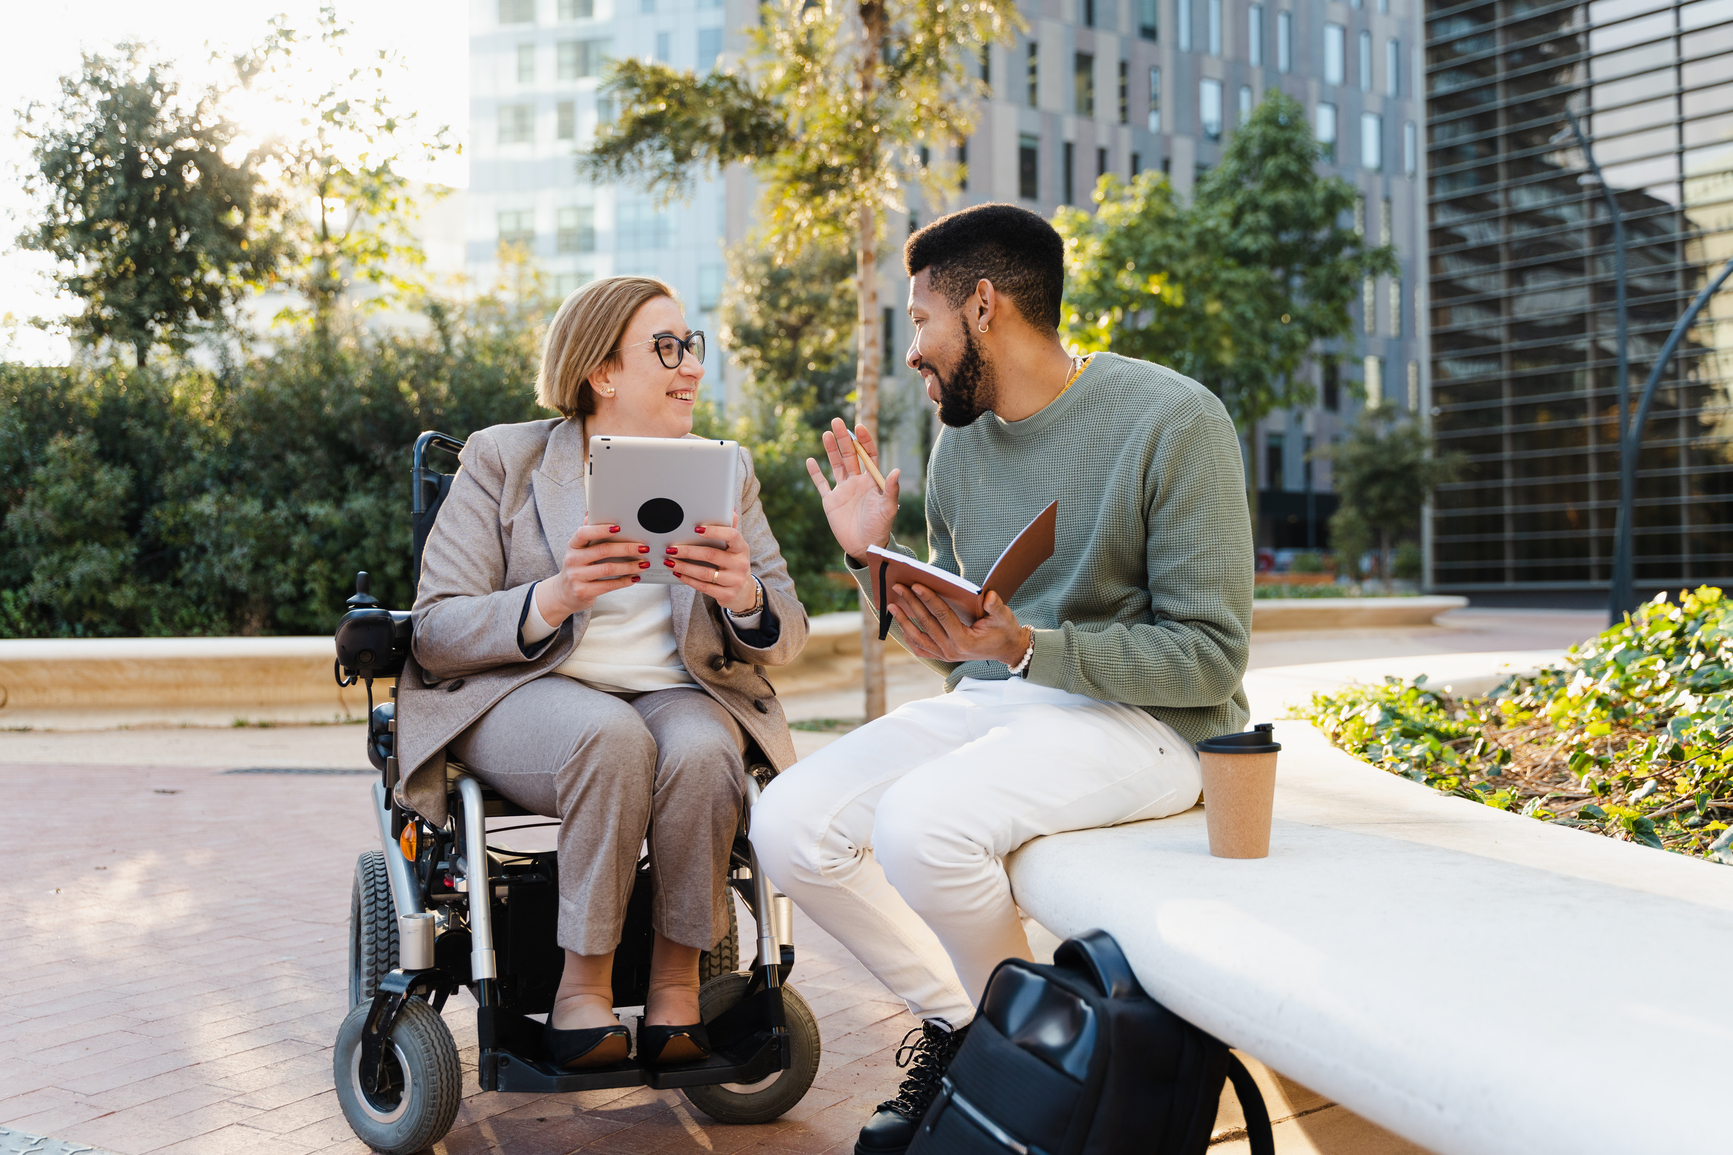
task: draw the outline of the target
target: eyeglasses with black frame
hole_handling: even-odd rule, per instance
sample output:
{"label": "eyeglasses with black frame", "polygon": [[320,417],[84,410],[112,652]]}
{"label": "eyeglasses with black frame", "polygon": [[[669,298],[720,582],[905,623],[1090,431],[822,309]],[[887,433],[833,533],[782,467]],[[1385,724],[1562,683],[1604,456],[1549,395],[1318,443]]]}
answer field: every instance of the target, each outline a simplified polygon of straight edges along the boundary
{"label": "eyeglasses with black frame", "polygon": [[705,334],[701,331],[694,331],[684,341],[669,332],[659,333],[649,340],[621,347],[621,350],[642,345],[653,345],[661,362],[666,368],[673,369],[680,366],[688,350],[701,365],[705,357]]}

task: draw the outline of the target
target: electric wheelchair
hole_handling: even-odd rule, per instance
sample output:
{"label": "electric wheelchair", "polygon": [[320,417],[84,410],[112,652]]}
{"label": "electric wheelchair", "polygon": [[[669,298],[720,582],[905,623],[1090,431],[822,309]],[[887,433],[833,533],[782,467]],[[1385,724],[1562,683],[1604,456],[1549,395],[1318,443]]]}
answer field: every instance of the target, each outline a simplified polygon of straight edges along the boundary
{"label": "electric wheelchair", "polygon": [[[399,677],[410,651],[410,613],[381,607],[362,572],[335,635],[338,684],[367,683],[367,754],[382,776],[371,790],[381,849],[362,853],[356,867],[350,912],[349,1011],[338,1032],[333,1075],[343,1113],[358,1137],[388,1155],[416,1152],[445,1136],[459,1107],[462,1077],[458,1048],[439,1011],[459,986],[467,989],[478,1005],[476,1070],[481,1090],[553,1093],[632,1086],[680,1089],[693,1106],[720,1123],[761,1123],[778,1117],[801,1100],[816,1074],[821,1048],[814,1014],[787,979],[794,961],[791,905],[758,870],[746,833],[751,806],[775,772],[748,746],[747,803],[732,847],[728,884],[744,900],[756,924],[756,956],[742,969],[733,902],[726,935],[700,958],[700,1004],[714,1053],[705,1061],[673,1068],[645,1069],[631,1060],[603,1069],[566,1070],[547,1061],[536,1016],[550,1012],[564,961],[555,939],[558,876],[555,851],[517,852],[488,844],[490,818],[536,818],[489,789],[454,763],[448,773],[449,819],[438,827],[398,803],[395,702],[373,705],[372,680]],[[641,858],[614,964],[613,988],[620,1007],[645,1002],[653,936],[650,918],[651,884],[647,858]],[[412,454],[413,576],[418,583],[423,548],[453,479],[427,464],[430,450],[457,453],[462,441],[430,431],[419,436]],[[558,823],[540,820],[493,828],[492,832]]]}

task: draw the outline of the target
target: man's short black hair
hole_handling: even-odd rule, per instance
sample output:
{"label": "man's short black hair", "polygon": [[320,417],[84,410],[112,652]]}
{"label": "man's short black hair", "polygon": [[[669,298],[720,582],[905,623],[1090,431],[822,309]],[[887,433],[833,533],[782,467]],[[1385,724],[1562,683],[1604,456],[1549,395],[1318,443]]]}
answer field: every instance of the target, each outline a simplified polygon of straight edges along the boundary
{"label": "man's short black hair", "polygon": [[1009,297],[1025,320],[1035,327],[1056,332],[1060,321],[1064,274],[1064,246],[1058,232],[1037,213],[1013,204],[991,203],[966,208],[938,219],[910,236],[904,248],[905,270],[911,277],[928,268],[933,286],[953,309],[960,306],[982,278],[991,282],[997,291]]}

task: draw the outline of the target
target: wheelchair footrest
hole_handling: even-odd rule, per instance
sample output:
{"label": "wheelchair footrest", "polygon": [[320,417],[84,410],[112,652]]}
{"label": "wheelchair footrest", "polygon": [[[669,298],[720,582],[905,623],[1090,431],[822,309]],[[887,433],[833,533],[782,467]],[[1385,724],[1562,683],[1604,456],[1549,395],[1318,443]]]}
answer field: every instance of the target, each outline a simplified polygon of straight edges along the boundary
{"label": "wheelchair footrest", "polygon": [[733,1049],[718,1052],[701,1062],[670,1069],[647,1069],[630,1060],[604,1069],[561,1070],[540,1059],[528,1059],[503,1050],[492,1056],[497,1074],[497,1089],[502,1092],[561,1093],[645,1085],[661,1089],[729,1083],[755,1083],[788,1066],[786,1037],[766,1033]]}

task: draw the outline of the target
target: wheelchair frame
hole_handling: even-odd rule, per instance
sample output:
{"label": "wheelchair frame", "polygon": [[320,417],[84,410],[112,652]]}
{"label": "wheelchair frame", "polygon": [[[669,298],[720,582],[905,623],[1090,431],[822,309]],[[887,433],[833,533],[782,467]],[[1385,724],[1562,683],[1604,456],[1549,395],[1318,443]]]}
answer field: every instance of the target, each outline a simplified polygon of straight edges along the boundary
{"label": "wheelchair frame", "polygon": [[[713,1054],[702,1062],[666,1069],[642,1067],[634,1059],[609,1068],[565,1070],[546,1061],[539,1022],[528,1016],[550,1008],[563,955],[551,937],[557,891],[554,852],[513,852],[487,846],[487,817],[527,815],[460,769],[451,776],[451,817],[439,828],[398,804],[395,700],[373,706],[372,682],[400,675],[408,658],[412,629],[409,612],[386,609],[371,595],[363,572],[336,633],[336,676],[340,686],[366,681],[368,698],[368,754],[381,773],[371,795],[397,928],[398,965],[377,982],[361,1033],[359,1087],[369,1098],[388,1089],[393,1031],[411,1000],[423,999],[437,1012],[459,986],[467,988],[477,1000],[478,1073],[481,1090],[553,1093],[634,1086],[685,1089],[760,1082],[797,1065],[785,1008],[785,983],[794,962],[792,906],[759,870],[746,831],[752,806],[774,771],[748,761],[745,807],[731,853],[728,885],[744,899],[756,924],[756,950],[743,997],[707,1023]],[[415,574],[418,581],[423,548],[452,481],[425,463],[430,447],[455,453],[464,443],[439,432],[424,432],[415,443],[412,468]],[[616,952],[615,994],[631,1006],[647,984],[648,933],[641,944]],[[647,867],[641,863],[626,919],[632,934],[632,907],[650,900]],[[818,1038],[812,1028],[810,1066],[816,1069]]]}

